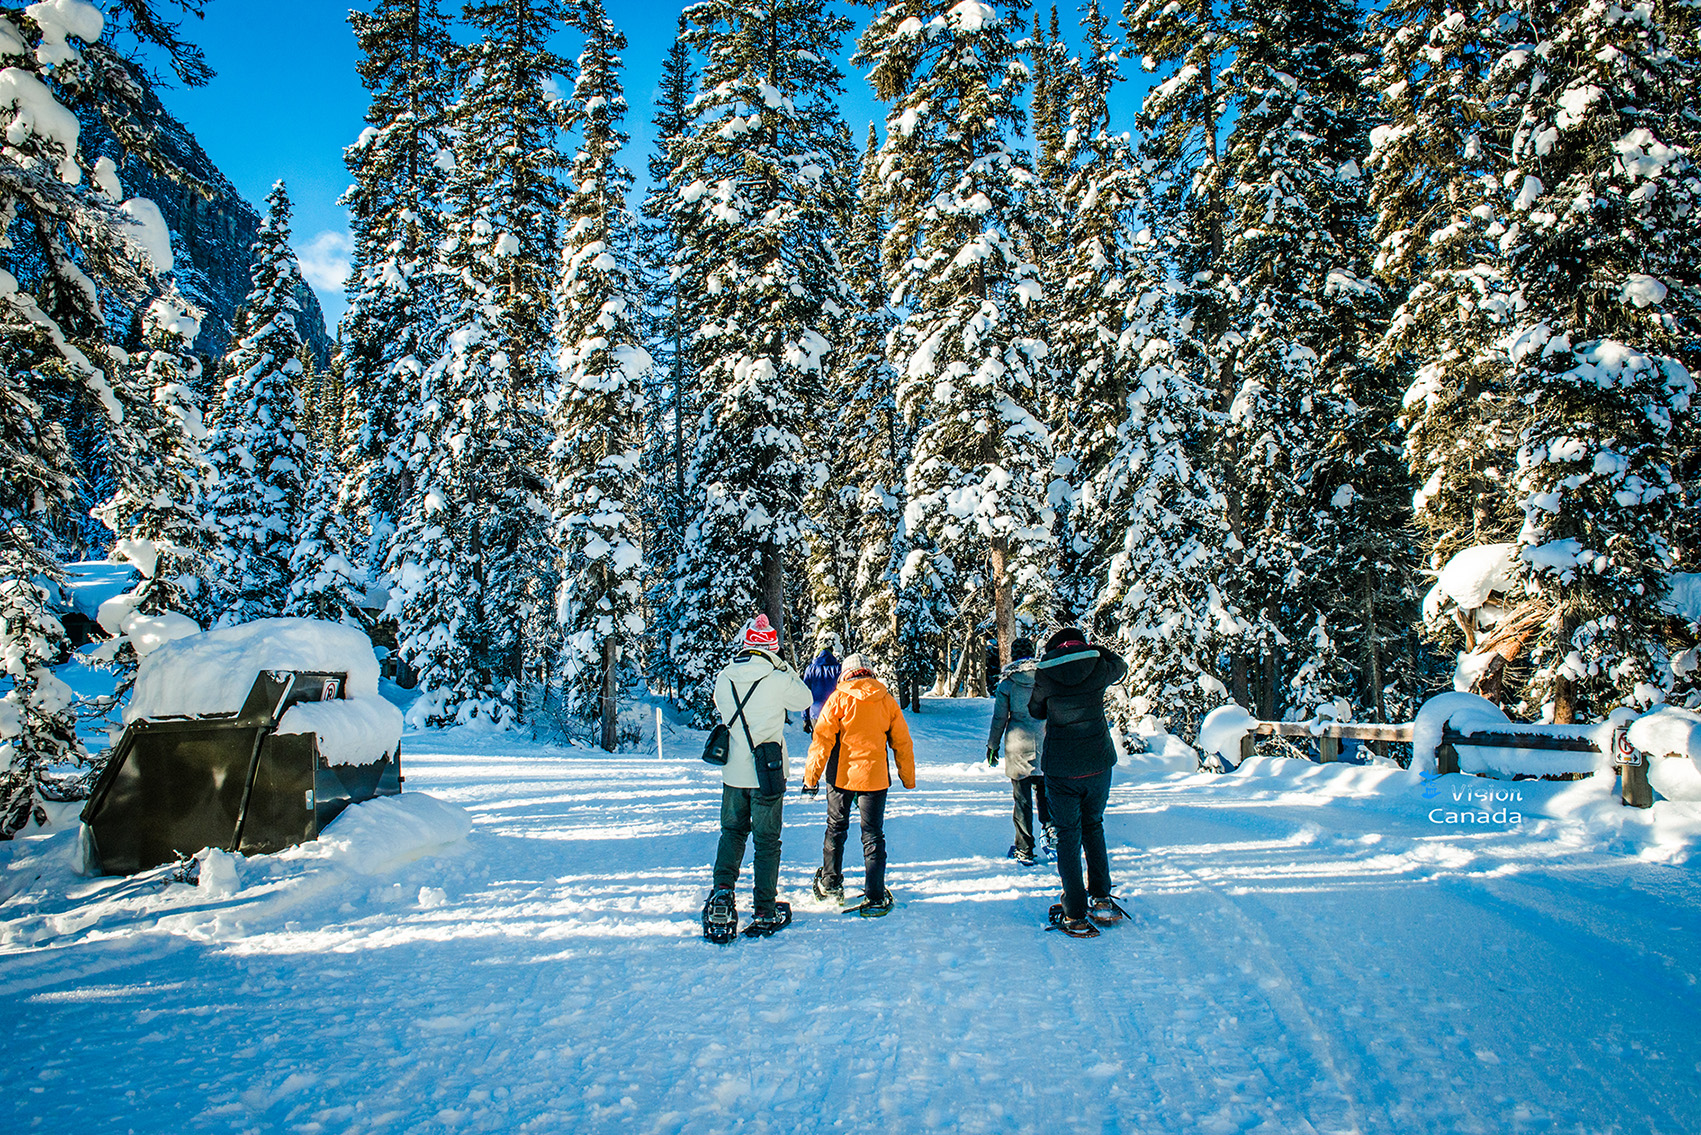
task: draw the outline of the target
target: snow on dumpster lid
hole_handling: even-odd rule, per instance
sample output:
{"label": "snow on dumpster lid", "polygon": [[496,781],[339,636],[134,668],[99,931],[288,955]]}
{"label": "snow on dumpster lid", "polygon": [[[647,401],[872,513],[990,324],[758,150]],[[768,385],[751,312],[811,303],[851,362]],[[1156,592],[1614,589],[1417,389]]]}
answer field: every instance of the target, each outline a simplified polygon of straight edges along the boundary
{"label": "snow on dumpster lid", "polygon": [[277,727],[278,735],[315,733],[319,751],[331,765],[369,765],[387,756],[394,757],[404,726],[402,712],[380,696],[353,699],[298,703],[286,710]]}
{"label": "snow on dumpster lid", "polygon": [[329,622],[299,618],[265,619],[182,638],[159,646],[141,660],[133,693],[124,713],[125,723],[146,717],[233,713],[239,711],[258,674],[264,670],[346,672],[345,698],[378,697],[379,666],[368,637],[359,630]]}

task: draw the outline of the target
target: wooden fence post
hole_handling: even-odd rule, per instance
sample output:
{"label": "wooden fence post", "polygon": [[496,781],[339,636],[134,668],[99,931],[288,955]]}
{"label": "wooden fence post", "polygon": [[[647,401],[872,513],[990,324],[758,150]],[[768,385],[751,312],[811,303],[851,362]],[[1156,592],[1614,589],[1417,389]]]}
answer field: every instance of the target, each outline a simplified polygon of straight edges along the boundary
{"label": "wooden fence post", "polygon": [[1438,775],[1455,774],[1459,772],[1458,754],[1452,742],[1452,738],[1459,735],[1449,728],[1443,727],[1443,740],[1436,750]]}
{"label": "wooden fence post", "polygon": [[1340,755],[1342,742],[1340,737],[1325,733],[1318,738],[1318,763],[1331,763],[1337,761]]}

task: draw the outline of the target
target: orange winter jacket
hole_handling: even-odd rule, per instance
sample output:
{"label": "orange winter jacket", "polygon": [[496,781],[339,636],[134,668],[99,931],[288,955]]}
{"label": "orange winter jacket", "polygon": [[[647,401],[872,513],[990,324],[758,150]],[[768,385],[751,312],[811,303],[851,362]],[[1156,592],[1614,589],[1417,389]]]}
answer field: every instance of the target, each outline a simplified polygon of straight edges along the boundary
{"label": "orange winter jacket", "polygon": [[872,677],[843,679],[829,697],[814,728],[804,779],[806,787],[818,784],[832,763],[832,786],[851,791],[877,791],[891,787],[891,780],[887,756],[888,744],[895,755],[900,779],[908,790],[915,787],[913,744],[903,714],[896,700],[878,680]]}

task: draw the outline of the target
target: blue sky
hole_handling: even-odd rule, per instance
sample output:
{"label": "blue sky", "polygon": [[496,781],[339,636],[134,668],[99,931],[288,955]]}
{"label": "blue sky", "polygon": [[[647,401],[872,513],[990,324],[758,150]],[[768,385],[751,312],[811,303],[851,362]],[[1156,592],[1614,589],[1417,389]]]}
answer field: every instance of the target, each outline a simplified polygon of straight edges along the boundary
{"label": "blue sky", "polygon": [[[260,207],[273,182],[282,177],[294,203],[294,242],[305,273],[318,292],[332,325],[345,307],[339,280],[346,269],[349,246],[347,216],[336,201],[349,183],[341,152],[363,130],[367,97],[355,69],[358,54],[348,20],[349,0],[210,0],[204,21],[185,20],[184,37],[201,46],[217,76],[203,89],[176,87],[161,92],[164,103],[191,129],[213,160],[249,201]],[[637,0],[606,0],[609,15],[628,37],[625,75],[632,140],[625,162],[642,180],[648,151],[654,88],[676,30],[678,6]],[[862,77],[849,69],[848,56],[855,36],[870,15],[869,8],[839,5],[857,25],[846,42],[844,115],[859,146],[869,121],[884,116]],[[577,54],[577,39],[563,34],[556,49],[569,57]],[[1071,3],[1058,5],[1071,34],[1074,30]],[[458,11],[458,3],[449,2],[444,9]]]}

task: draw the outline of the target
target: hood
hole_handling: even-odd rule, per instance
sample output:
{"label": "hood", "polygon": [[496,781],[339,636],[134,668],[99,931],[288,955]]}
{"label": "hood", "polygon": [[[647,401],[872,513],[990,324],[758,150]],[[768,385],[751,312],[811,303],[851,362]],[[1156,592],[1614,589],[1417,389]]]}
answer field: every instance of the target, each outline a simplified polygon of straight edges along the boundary
{"label": "hood", "polygon": [[1069,649],[1065,652],[1042,659],[1035,669],[1046,669],[1054,682],[1060,686],[1071,686],[1081,684],[1092,674],[1099,661],[1099,653],[1094,647]]}
{"label": "hood", "polygon": [[1037,661],[1032,658],[1026,658],[1011,663],[1003,672],[1001,679],[1009,680],[1015,685],[1031,688],[1035,681],[1037,666]]}
{"label": "hood", "polygon": [[840,681],[836,689],[860,700],[876,697],[886,693],[886,689],[880,681],[873,677],[864,676]]}
{"label": "hood", "polygon": [[724,671],[731,680],[737,683],[748,683],[776,672],[777,668],[765,654],[756,653],[740,657],[728,666]]}

